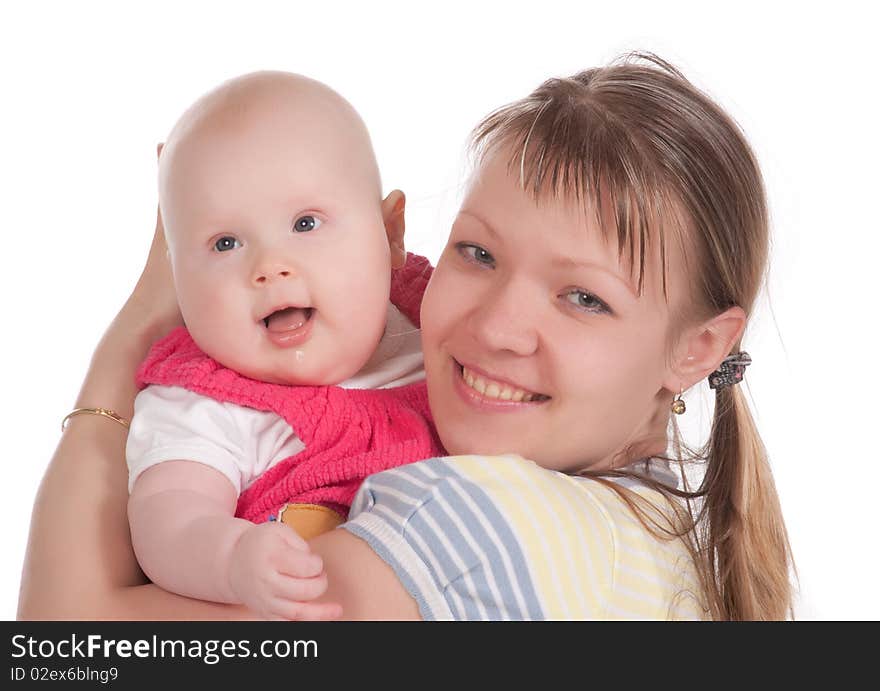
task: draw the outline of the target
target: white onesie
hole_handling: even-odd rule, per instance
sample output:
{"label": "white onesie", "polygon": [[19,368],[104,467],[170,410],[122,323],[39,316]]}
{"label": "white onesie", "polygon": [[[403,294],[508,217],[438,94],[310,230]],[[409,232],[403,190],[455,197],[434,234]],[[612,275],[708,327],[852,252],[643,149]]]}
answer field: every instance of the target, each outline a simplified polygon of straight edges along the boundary
{"label": "white onesie", "polygon": [[[239,495],[259,476],[278,462],[303,450],[304,445],[287,422],[278,415],[212,399],[179,387],[150,385],[137,395],[126,447],[126,457],[129,469],[129,492],[143,470],[164,461],[175,460],[196,461],[217,469],[229,479]],[[356,375],[338,385],[345,388],[376,389],[400,386],[425,378],[419,331],[395,306],[389,303],[385,333],[371,359]]]}

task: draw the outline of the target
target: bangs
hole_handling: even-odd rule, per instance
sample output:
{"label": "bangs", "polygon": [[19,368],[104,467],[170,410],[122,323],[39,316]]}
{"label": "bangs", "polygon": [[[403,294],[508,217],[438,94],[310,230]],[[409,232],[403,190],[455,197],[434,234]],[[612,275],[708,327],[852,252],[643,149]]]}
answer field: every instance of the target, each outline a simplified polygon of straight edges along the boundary
{"label": "bangs", "polygon": [[659,245],[663,296],[668,301],[666,241],[663,219],[677,219],[680,215],[661,177],[657,162],[649,156],[647,142],[640,142],[633,133],[637,131],[585,93],[581,79],[590,73],[577,78],[548,80],[529,97],[494,111],[479,124],[472,134],[471,149],[478,164],[489,154],[500,150],[509,151],[508,172],[518,177],[521,188],[536,200],[548,197],[565,200],[583,206],[586,212],[592,207],[598,225],[606,240],[616,239],[620,261],[626,261],[631,275],[637,268],[637,293],[643,295],[647,253],[656,241]]}

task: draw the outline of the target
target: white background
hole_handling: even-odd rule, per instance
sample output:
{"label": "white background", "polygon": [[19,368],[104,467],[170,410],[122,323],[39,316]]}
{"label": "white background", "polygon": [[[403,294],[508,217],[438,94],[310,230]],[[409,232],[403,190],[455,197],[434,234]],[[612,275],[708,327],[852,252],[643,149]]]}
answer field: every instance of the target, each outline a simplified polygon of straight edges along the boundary
{"label": "white background", "polygon": [[[542,80],[608,61],[628,49],[651,50],[670,60],[719,101],[745,129],[764,168],[772,210],[774,241],[770,282],[744,344],[756,363],[747,371],[748,386],[771,458],[800,574],[799,619],[879,619],[876,505],[878,501],[877,394],[878,153],[877,62],[872,25],[858,3],[836,2],[819,11],[800,3],[697,3],[668,2],[564,3],[543,0],[529,3],[332,3],[264,2],[234,3],[5,3],[0,14],[0,214],[3,248],[0,258],[3,336],[0,342],[3,394],[0,398],[5,488],[0,506],[0,618],[14,618],[32,500],[59,435],[59,421],[72,406],[91,351],[136,280],[152,233],[155,204],[155,149],[181,111],[198,95],[230,76],[265,67],[300,72],[328,83],[355,104],[371,130],[386,190],[399,187],[408,192],[408,245],[436,261],[455,208],[465,163],[464,147],[468,130],[490,109],[525,95]],[[709,389],[690,396],[689,426],[699,426]]]}

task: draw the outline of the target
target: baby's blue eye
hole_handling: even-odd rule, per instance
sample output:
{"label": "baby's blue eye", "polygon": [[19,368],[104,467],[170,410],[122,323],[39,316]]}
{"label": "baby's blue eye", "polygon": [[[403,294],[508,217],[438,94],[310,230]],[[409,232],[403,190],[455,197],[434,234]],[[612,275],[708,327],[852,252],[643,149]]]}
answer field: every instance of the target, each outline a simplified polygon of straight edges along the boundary
{"label": "baby's blue eye", "polygon": [[241,247],[241,243],[234,236],[223,236],[216,241],[214,245],[214,249],[219,252],[229,251],[238,247]]}
{"label": "baby's blue eye", "polygon": [[490,267],[494,265],[494,257],[486,250],[480,246],[468,243],[459,243],[455,246],[459,253],[463,255],[468,260],[478,264]]}
{"label": "baby's blue eye", "polygon": [[304,232],[308,232],[316,229],[322,225],[322,221],[319,219],[311,215],[305,215],[296,219],[293,228],[294,232],[300,233]]}

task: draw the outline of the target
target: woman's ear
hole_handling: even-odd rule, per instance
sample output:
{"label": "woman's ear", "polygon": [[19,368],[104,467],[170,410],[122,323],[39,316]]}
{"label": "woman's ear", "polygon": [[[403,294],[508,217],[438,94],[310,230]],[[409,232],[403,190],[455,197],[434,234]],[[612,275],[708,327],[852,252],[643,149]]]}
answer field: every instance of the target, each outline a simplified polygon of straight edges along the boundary
{"label": "woman's ear", "polygon": [[406,252],[404,243],[405,223],[404,217],[405,213],[405,196],[402,191],[395,189],[381,202],[382,214],[391,253],[391,264],[394,269],[402,268],[406,261]]}
{"label": "woman's ear", "polygon": [[740,341],[747,322],[747,316],[742,308],[734,306],[707,321],[686,330],[679,342],[674,354],[673,365],[664,387],[677,394],[681,388],[686,390],[712,373],[729,354],[734,345]]}

